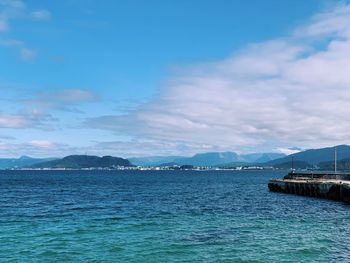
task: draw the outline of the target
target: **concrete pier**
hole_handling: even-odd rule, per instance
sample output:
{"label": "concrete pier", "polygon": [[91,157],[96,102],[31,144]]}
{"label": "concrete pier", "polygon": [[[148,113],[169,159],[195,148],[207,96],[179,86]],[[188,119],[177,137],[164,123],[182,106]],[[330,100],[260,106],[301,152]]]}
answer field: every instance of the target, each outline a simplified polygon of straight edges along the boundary
{"label": "concrete pier", "polygon": [[310,173],[290,173],[282,179],[271,179],[268,184],[269,190],[273,192],[277,192],[307,196],[323,198],[350,203],[350,174]]}

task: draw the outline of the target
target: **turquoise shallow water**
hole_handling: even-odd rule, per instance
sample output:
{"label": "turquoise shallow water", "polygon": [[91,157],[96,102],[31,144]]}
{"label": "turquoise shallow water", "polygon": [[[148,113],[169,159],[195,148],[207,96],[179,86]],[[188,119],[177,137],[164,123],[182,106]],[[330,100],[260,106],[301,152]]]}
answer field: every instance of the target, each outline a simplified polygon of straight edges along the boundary
{"label": "turquoise shallow water", "polygon": [[267,192],[267,179],[284,176],[284,172],[259,171],[207,171],[203,172],[187,171],[103,171],[0,171],[0,262],[7,262],[350,262],[350,206],[340,203],[325,200]]}

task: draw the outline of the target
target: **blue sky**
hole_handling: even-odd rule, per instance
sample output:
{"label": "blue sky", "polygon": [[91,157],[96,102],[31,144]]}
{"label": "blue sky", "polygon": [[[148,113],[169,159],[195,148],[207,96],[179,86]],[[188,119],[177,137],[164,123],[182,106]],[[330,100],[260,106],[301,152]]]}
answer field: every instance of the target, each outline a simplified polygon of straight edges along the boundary
{"label": "blue sky", "polygon": [[[210,1],[135,1],[94,1],[90,0],[42,1],[0,0],[0,156],[63,156],[71,153],[106,154],[123,156],[172,155],[190,155],[197,152],[216,151],[259,152],[265,151],[284,152],[294,146],[305,148],[348,142],[347,123],[326,128],[322,127],[323,118],[330,123],[347,118],[346,101],[348,94],[346,72],[339,73],[338,65],[348,66],[341,58],[347,55],[347,29],[350,15],[347,2],[308,0],[232,1],[228,0]],[[324,76],[333,71],[332,77],[324,80]],[[326,114],[320,105],[327,105]],[[341,92],[335,93],[334,84]],[[297,121],[299,125],[291,127]]]}

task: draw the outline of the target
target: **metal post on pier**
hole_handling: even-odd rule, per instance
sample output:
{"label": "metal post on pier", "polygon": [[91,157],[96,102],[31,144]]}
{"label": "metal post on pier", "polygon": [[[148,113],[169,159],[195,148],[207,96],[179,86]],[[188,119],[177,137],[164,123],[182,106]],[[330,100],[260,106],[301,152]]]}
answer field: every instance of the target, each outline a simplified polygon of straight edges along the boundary
{"label": "metal post on pier", "polygon": [[337,150],[335,146],[334,148],[334,169],[335,179],[337,179]]}

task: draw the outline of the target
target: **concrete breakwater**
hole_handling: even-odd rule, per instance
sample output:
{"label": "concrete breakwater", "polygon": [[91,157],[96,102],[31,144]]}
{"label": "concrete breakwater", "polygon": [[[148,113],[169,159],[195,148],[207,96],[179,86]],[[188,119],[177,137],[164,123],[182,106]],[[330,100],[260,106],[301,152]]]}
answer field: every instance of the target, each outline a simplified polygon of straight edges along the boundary
{"label": "concrete breakwater", "polygon": [[295,173],[291,172],[282,179],[271,179],[268,184],[269,190],[273,192],[277,192],[307,196],[321,198],[323,198],[350,203],[350,174],[310,173]]}

